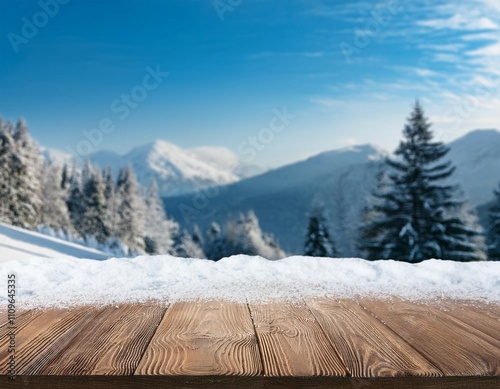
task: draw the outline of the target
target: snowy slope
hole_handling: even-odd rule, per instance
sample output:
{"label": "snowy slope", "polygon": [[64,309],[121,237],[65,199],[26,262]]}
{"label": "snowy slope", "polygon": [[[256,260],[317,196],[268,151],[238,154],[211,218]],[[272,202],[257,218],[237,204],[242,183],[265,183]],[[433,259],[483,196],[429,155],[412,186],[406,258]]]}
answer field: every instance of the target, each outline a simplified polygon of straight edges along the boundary
{"label": "snowy slope", "polygon": [[[355,256],[355,230],[358,223],[366,194],[372,189],[379,160],[387,154],[375,145],[360,145],[324,153],[310,158],[222,188],[214,198],[210,193],[204,201],[200,201],[200,196],[187,195],[165,199],[165,203],[168,213],[185,226],[196,222],[205,231],[213,220],[221,224],[240,213],[253,209],[259,219],[263,231],[273,233],[284,250],[290,253],[301,253],[308,214],[314,205],[324,205],[333,234],[345,256]],[[185,212],[186,207],[191,207],[193,211]]]}
{"label": "snowy slope", "polygon": [[245,165],[236,155],[227,149],[220,147],[203,147],[190,150],[181,148],[169,142],[160,140],[135,148],[125,155],[121,156],[115,153],[107,151],[101,151],[94,154],[90,159],[101,167],[112,166],[115,172],[121,167],[131,164],[142,186],[147,187],[153,177],[157,180],[161,195],[165,197],[187,193],[215,185],[222,185],[235,182],[250,175],[260,173],[262,169],[252,166]]}
{"label": "snowy slope", "polygon": [[493,199],[493,190],[497,188],[500,181],[500,132],[496,130],[477,130],[469,133],[463,137],[456,140],[449,145],[451,149],[449,156],[457,167],[455,178],[459,181],[470,200],[474,206],[478,206],[490,201]]}
{"label": "snowy slope", "polygon": [[34,232],[10,226],[0,223],[0,262],[4,262],[12,260],[19,260],[32,257],[45,258],[83,258],[100,260],[109,258],[109,255],[94,249],[89,248],[65,241],[57,238],[51,237]]}
{"label": "snowy slope", "polygon": [[[436,299],[456,299],[500,301],[500,262],[487,262],[465,263],[435,260],[426,261],[415,265],[391,261],[369,261],[358,259],[340,259],[295,257],[277,261],[269,261],[259,257],[250,257],[241,255],[223,259],[218,262],[203,260],[176,258],[168,256],[142,257],[131,259],[112,259],[104,261],[90,261],[61,258],[39,260],[35,259],[0,263],[0,278],[6,280],[9,273],[17,273],[17,304],[26,308],[87,304],[114,304],[139,301],[154,300],[164,304],[169,302],[208,299],[226,300],[245,303],[277,300],[300,301],[305,297],[328,296],[338,298],[351,298],[359,296],[394,297],[417,300]],[[0,292],[0,304],[5,307],[7,287]]]}

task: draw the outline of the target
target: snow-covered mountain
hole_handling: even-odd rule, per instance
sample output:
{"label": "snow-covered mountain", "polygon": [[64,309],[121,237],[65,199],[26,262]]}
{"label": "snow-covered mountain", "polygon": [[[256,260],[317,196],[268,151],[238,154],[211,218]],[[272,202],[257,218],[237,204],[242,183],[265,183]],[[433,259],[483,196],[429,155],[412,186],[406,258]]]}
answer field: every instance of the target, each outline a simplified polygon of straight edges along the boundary
{"label": "snow-covered mountain", "polygon": [[478,206],[493,200],[493,190],[497,188],[500,181],[500,132],[496,130],[477,130],[471,132],[449,144],[451,150],[448,156],[457,167],[455,177],[460,183],[469,199],[474,206]]}
{"label": "snow-covered mountain", "polygon": [[147,187],[153,178],[158,182],[161,195],[167,197],[196,191],[208,187],[232,183],[262,171],[257,168],[243,164],[237,156],[229,150],[222,147],[203,147],[190,150],[181,148],[171,143],[160,140],[135,148],[123,156],[109,151],[99,151],[91,156],[91,161],[101,167],[110,166],[117,172],[119,168],[131,164],[142,186]]}
{"label": "snow-covered mountain", "polygon": [[372,188],[379,162],[388,153],[373,145],[360,145],[323,153],[305,160],[220,188],[218,195],[214,197],[210,194],[200,200],[200,196],[187,195],[165,199],[167,212],[185,226],[196,223],[206,230],[213,220],[222,224],[244,212],[253,209],[258,217],[263,230],[274,234],[284,249],[291,253],[301,252],[308,215],[313,206],[324,206],[330,225],[344,256],[355,255],[355,231],[360,220],[360,212],[364,204],[365,196]]}
{"label": "snow-covered mountain", "polygon": [[[360,216],[365,197],[373,187],[378,161],[388,153],[374,145],[362,145],[320,154],[305,161],[298,162],[222,188],[214,199],[208,197],[200,210],[198,198],[188,195],[167,199],[165,203],[168,212],[186,227],[195,222],[205,229],[212,220],[224,224],[227,219],[235,217],[239,213],[253,209],[258,217],[264,231],[274,234],[284,249],[291,253],[301,252],[308,215],[314,205],[323,205],[326,211],[332,233],[343,255],[348,256],[356,254],[354,237],[360,222]],[[500,132],[493,130],[476,130],[449,144],[451,150],[448,156],[457,168],[453,181],[459,183],[473,206],[479,206],[493,199],[493,189],[497,188],[500,180]]]}

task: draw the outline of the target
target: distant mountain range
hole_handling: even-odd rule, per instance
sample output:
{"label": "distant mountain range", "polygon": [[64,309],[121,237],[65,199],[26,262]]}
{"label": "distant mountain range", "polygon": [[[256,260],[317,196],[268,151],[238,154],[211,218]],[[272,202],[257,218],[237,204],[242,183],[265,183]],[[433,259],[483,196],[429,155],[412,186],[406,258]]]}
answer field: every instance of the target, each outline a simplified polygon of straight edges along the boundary
{"label": "distant mountain range", "polygon": [[[202,147],[191,149],[184,149],[166,141],[159,140],[148,144],[137,147],[124,155],[105,150],[94,153],[88,158],[91,162],[103,168],[111,165],[116,175],[120,168],[130,164],[133,168],[141,185],[147,187],[153,178],[157,181],[162,197],[174,196],[193,192],[204,188],[232,183],[261,173],[267,170],[258,166],[245,163],[233,152],[223,147]],[[73,159],[71,155],[58,150],[46,148],[42,150],[46,159],[60,164],[67,163],[72,164]]]}
{"label": "distant mountain range", "polygon": [[[153,177],[157,180],[169,214],[183,226],[188,227],[195,223],[205,230],[213,220],[223,224],[226,220],[250,209],[254,210],[264,231],[273,233],[285,250],[291,253],[300,252],[308,214],[314,206],[324,206],[332,232],[344,256],[356,255],[355,230],[360,222],[360,215],[366,195],[372,190],[379,162],[389,153],[374,145],[360,145],[322,153],[306,160],[268,171],[258,166],[245,164],[232,152],[222,147],[203,147],[192,149],[183,149],[165,141],[158,141],[135,148],[123,156],[109,151],[101,151],[91,156],[91,160],[101,167],[112,166],[116,172],[118,168],[131,163],[142,186],[147,186]],[[492,200],[494,191],[500,180],[500,132],[495,130],[476,130],[450,143],[451,150],[448,156],[457,168],[454,178],[462,187],[471,204],[484,210],[484,204]],[[44,150],[46,158],[61,163],[67,163],[69,155],[53,150]],[[217,190],[204,190],[215,186]]]}

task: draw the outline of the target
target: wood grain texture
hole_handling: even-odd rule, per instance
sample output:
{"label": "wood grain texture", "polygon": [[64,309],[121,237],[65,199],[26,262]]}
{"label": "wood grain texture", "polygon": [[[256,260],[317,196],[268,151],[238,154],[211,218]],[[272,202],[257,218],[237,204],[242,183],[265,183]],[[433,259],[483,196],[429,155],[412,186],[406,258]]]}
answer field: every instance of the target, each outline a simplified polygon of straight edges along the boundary
{"label": "wood grain texture", "polygon": [[430,306],[401,300],[386,301],[382,302],[364,299],[359,303],[368,309],[372,314],[397,333],[443,372],[447,376],[494,375],[500,374],[500,349],[484,339],[484,334],[480,333],[471,326],[465,326],[463,322],[458,322],[454,317]]}
{"label": "wood grain texture", "polygon": [[[16,366],[18,374],[37,374],[59,354],[63,350],[67,347],[78,333],[102,311],[102,309],[84,307],[73,309],[56,309],[46,311],[35,317],[23,328],[18,331],[16,337]],[[0,364],[6,364],[8,356],[5,349],[0,349]]]}
{"label": "wood grain texture", "polygon": [[453,302],[445,301],[434,305],[438,309],[442,310],[446,313],[453,316],[458,319],[482,332],[490,337],[489,341],[495,341],[496,345],[500,340],[500,306],[495,304],[490,304],[466,302]]}
{"label": "wood grain texture", "polygon": [[86,389],[90,388],[107,389],[230,389],[238,388],[256,389],[389,389],[499,389],[500,379],[493,377],[441,377],[437,378],[419,377],[374,378],[330,377],[267,377],[257,376],[249,377],[227,376],[46,376],[40,375],[38,376],[23,376],[17,377],[16,381],[10,381],[4,376],[0,376],[0,387],[7,389]]}
{"label": "wood grain texture", "polygon": [[354,377],[368,377],[413,376],[440,376],[443,374],[419,353],[391,330],[363,310],[362,306],[351,300],[317,299],[307,299],[306,301],[342,360],[350,374]]}
{"label": "wood grain texture", "polygon": [[118,307],[112,306],[108,307],[76,336],[68,347],[53,360],[47,367],[42,370],[40,374],[73,375],[84,375],[88,374],[105,375],[131,375],[135,370],[142,356],[162,318],[166,308],[157,306],[155,307],[139,305],[123,305]]}
{"label": "wood grain texture", "polygon": [[168,309],[141,361],[135,373],[139,375],[160,374],[187,375],[255,375],[260,373],[262,369],[257,342],[247,306],[243,304],[223,303],[214,301],[200,303],[194,302],[175,303]]}
{"label": "wood grain texture", "polygon": [[249,304],[261,350],[265,376],[315,376],[319,375],[334,376],[346,376],[346,369],[320,327],[314,316],[305,304],[272,303],[268,304]]}

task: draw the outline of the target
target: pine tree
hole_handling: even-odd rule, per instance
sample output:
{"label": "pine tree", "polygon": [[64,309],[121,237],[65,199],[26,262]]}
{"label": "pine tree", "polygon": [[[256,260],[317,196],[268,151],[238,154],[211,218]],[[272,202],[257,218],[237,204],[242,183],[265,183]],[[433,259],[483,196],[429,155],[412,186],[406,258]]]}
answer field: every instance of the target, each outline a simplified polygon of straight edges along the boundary
{"label": "pine tree", "polygon": [[5,124],[0,116],[0,221],[10,224],[14,224],[15,217],[12,212],[14,205],[13,203],[16,197],[16,191],[15,172],[20,168],[21,163],[15,149],[12,124],[8,122]]}
{"label": "pine tree", "polygon": [[227,224],[223,247],[224,247],[224,256],[228,256],[240,254],[251,255],[258,255],[273,260],[283,258],[285,254],[271,235],[265,233],[261,230],[258,219],[253,211],[249,211],[247,215],[241,215],[238,219],[229,221]]}
{"label": "pine tree", "polygon": [[80,236],[84,237],[83,215],[85,211],[84,202],[83,190],[82,185],[82,179],[80,173],[74,168],[69,180],[69,189],[67,198],[66,202],[71,222],[73,228]]}
{"label": "pine tree", "polygon": [[89,173],[89,176],[83,187],[83,210],[81,231],[86,238],[94,237],[99,244],[102,244],[111,236],[110,231],[106,223],[106,209],[105,186],[99,169],[96,169]]}
{"label": "pine tree", "polygon": [[103,177],[105,188],[104,194],[105,198],[105,210],[104,223],[108,230],[111,236],[118,236],[117,229],[118,219],[117,212],[119,204],[119,198],[117,194],[117,187],[116,183],[114,179],[113,172],[111,167],[108,167],[103,170]]}
{"label": "pine tree", "polygon": [[12,217],[12,224],[27,228],[32,228],[36,226],[39,220],[41,203],[41,173],[42,159],[38,146],[29,134],[29,130],[24,120],[20,119],[17,123],[13,135],[17,162],[13,171],[13,183],[15,190],[15,194],[12,200],[10,210]]}
{"label": "pine tree", "polygon": [[224,240],[222,235],[220,226],[217,223],[213,222],[207,232],[207,239],[204,246],[204,250],[208,259],[215,261],[217,261],[224,257]]}
{"label": "pine tree", "polygon": [[168,219],[165,211],[163,202],[159,195],[159,190],[156,182],[153,178],[146,193],[146,225],[145,229],[146,237],[146,251],[150,254],[175,254],[174,243],[174,237],[178,234],[179,226],[174,220]]}
{"label": "pine tree", "polygon": [[135,175],[130,165],[125,169],[121,169],[118,178],[117,186],[119,201],[117,212],[118,219],[117,224],[117,237],[125,243],[134,252],[145,252],[145,215],[146,207]]}
{"label": "pine tree", "polygon": [[363,237],[362,246],[369,260],[382,259],[393,259],[411,262],[419,262],[431,258],[462,261],[483,260],[484,256],[480,230],[465,217],[466,202],[459,198],[459,187],[446,183],[455,170],[451,163],[442,161],[450,149],[441,142],[434,142],[431,127],[420,104],[417,102],[403,131],[404,138],[395,152],[397,159],[388,158],[386,162],[388,182],[387,187],[382,193],[373,193],[377,201],[371,212],[373,218],[362,231]]}
{"label": "pine tree", "polygon": [[308,230],[307,230],[304,255],[314,257],[330,257],[332,258],[337,256],[337,252],[334,243],[326,226],[325,218],[322,210],[315,210],[311,215],[309,219]]}
{"label": "pine tree", "polygon": [[496,261],[500,261],[500,184],[499,189],[495,191],[495,201],[494,205],[490,208],[490,225],[488,229],[487,244],[488,242],[488,256],[489,260]]}
{"label": "pine tree", "polygon": [[174,243],[175,255],[179,257],[186,258],[196,258],[201,259],[205,258],[205,254],[199,244],[194,241],[191,234],[190,235],[186,229],[176,235],[174,239]]}
{"label": "pine tree", "polygon": [[72,232],[72,224],[70,218],[66,201],[67,197],[66,189],[60,184],[63,176],[62,172],[59,166],[55,164],[44,163],[41,185],[42,191],[42,203],[40,211],[40,223],[53,229],[68,232]]}

